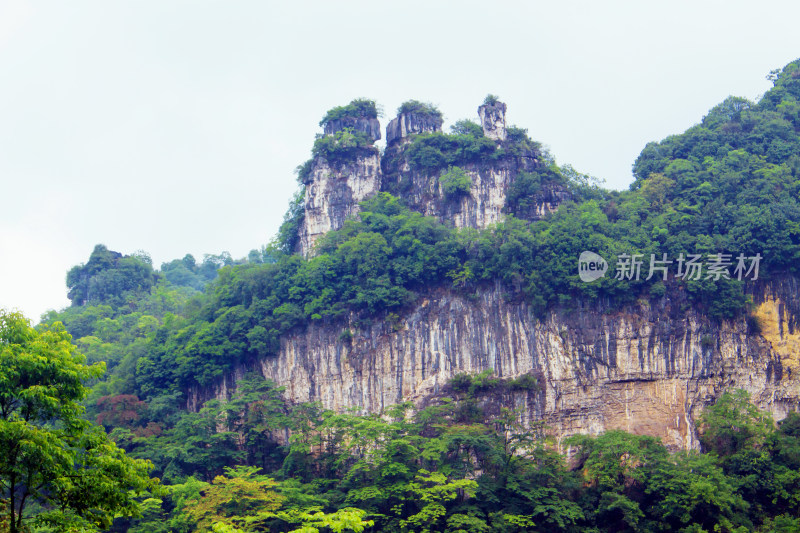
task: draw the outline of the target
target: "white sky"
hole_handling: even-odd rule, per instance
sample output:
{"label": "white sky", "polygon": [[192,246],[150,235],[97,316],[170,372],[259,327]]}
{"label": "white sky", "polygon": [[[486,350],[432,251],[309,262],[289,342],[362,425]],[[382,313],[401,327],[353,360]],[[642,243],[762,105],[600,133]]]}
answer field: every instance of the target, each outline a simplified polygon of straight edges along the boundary
{"label": "white sky", "polygon": [[508,103],[508,122],[528,129],[532,138],[548,145],[558,161],[606,180],[608,187],[625,188],[631,182],[630,165],[646,143],[686,129],[729,94],[755,99],[770,87],[765,74],[800,56],[800,1],[549,2],[440,2],[426,1],[300,2],[168,0],[114,1],[0,1],[0,307],[17,308],[34,320],[47,309],[66,306],[65,271],[86,260],[97,242],[126,254],[142,248],[151,254],[156,265],[192,252],[196,257],[225,250],[239,258],[273,238],[296,185],[292,169],[307,159],[320,119],[327,109],[361,96],[375,99],[386,111],[383,128],[402,101],[412,98],[439,104],[449,124],[461,118],[476,118],[476,108],[489,91]]}

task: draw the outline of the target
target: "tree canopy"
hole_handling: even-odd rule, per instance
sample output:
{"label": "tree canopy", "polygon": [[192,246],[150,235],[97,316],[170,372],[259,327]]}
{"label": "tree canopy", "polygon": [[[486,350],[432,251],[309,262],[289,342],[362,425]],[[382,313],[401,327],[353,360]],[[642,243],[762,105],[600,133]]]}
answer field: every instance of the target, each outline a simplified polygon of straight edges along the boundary
{"label": "tree canopy", "polygon": [[3,513],[7,518],[9,532],[27,531],[31,524],[45,525],[61,530],[107,528],[116,514],[134,515],[139,509],[135,496],[156,486],[148,476],[151,465],[148,461],[131,459],[98,427],[81,418],[83,409],[79,402],[89,393],[85,382],[100,377],[104,369],[102,362],[87,366],[83,357],[72,343],[70,335],[58,324],[36,331],[21,314],[0,311],[0,487],[2,494]]}

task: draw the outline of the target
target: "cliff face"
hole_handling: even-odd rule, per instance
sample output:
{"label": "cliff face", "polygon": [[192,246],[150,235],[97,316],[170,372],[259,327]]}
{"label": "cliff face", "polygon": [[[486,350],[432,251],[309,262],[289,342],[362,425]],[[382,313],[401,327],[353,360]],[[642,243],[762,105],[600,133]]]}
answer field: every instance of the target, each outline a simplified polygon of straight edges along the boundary
{"label": "cliff face", "polygon": [[375,149],[362,151],[353,162],[339,166],[333,166],[323,158],[316,158],[305,190],[304,203],[305,216],[299,229],[298,252],[304,256],[311,255],[316,240],[329,231],[341,228],[347,217],[355,214],[358,210],[358,203],[380,191],[380,155]]}
{"label": "cliff face", "polygon": [[507,136],[505,116],[506,110],[506,104],[501,102],[495,102],[493,103],[485,104],[479,107],[478,111],[484,135],[492,140],[502,141],[506,140]]}
{"label": "cliff face", "polygon": [[[489,164],[469,164],[464,167],[472,183],[467,193],[446,197],[439,182],[440,171],[426,172],[412,170],[405,155],[408,141],[412,135],[441,132],[442,120],[439,116],[411,112],[401,114],[388,123],[386,156],[382,157],[371,146],[346,165],[333,166],[323,158],[317,157],[305,185],[305,218],[299,230],[297,252],[306,257],[312,254],[314,243],[322,234],[341,228],[347,217],[355,215],[359,209],[358,203],[381,191],[395,193],[411,208],[455,227],[485,228],[504,219],[508,189],[520,171],[534,171],[539,163],[534,153],[527,151],[517,155],[504,157]],[[543,187],[527,210],[517,216],[530,219],[539,219],[556,210],[560,204],[570,199],[570,194],[562,185],[551,183]],[[497,142],[497,149],[506,138],[505,104],[498,102],[478,108],[485,136]],[[324,131],[327,136],[346,128],[364,132],[371,142],[381,138],[377,119],[345,118],[326,123]]]}
{"label": "cliff face", "polygon": [[[460,372],[476,373],[490,368],[499,377],[509,378],[529,373],[539,378],[539,390],[507,393],[498,401],[520,410],[524,424],[543,419],[559,442],[568,435],[618,429],[660,437],[671,448],[690,448],[698,446],[694,422],[699,411],[729,386],[749,390],[754,401],[779,419],[798,404],[800,391],[798,350],[800,335],[796,328],[798,280],[759,286],[755,294],[760,334],[745,319],[715,324],[696,311],[687,311],[681,298],[640,301],[637,305],[614,311],[599,303],[570,310],[555,310],[538,320],[526,304],[504,301],[501,287],[483,290],[469,298],[444,291],[423,299],[411,313],[396,324],[378,320],[354,332],[352,341],[339,340],[342,327],[311,326],[306,332],[283,339],[280,355],[257,362],[263,375],[285,387],[287,397],[295,401],[319,401],[326,407],[338,410],[353,407],[377,413],[392,404],[409,399],[419,404],[442,391],[448,380]],[[244,370],[240,369],[211,391],[193,391],[191,402],[196,406],[209,392],[223,398]]]}
{"label": "cliff face", "polygon": [[397,117],[390,121],[387,127],[387,146],[390,146],[407,138],[410,134],[432,133],[441,131],[443,121],[440,117],[434,116],[430,116],[417,113],[401,113]]}
{"label": "cliff face", "polygon": [[344,117],[344,118],[332,120],[324,125],[324,135],[331,135],[339,131],[346,129],[351,129],[354,131],[364,133],[372,142],[381,139],[380,124],[378,120],[373,118],[351,117]]}
{"label": "cliff face", "polygon": [[[534,171],[539,163],[532,153],[502,159],[491,165],[479,164],[468,164],[463,167],[471,182],[468,193],[447,196],[440,182],[440,173],[429,173],[412,170],[407,160],[402,160],[396,168],[384,171],[383,190],[396,194],[412,209],[426,215],[438,218],[441,222],[460,228],[468,227],[482,229],[503,220],[506,213],[508,192],[519,173]],[[559,183],[544,184],[531,202],[529,208],[518,214],[520,218],[531,220],[541,219],[553,212],[563,203],[571,199],[571,194]]]}
{"label": "cliff face", "polygon": [[[484,288],[469,296],[442,290],[428,294],[403,319],[362,321],[329,325],[311,324],[304,332],[283,337],[279,355],[254,362],[255,369],[285,388],[287,398],[296,402],[317,401],[337,411],[355,407],[368,412],[380,412],[389,405],[408,400],[423,404],[444,391],[449,380],[457,374],[492,370],[497,377],[512,378],[531,373],[540,385],[534,390],[513,392],[504,389],[489,401],[518,409],[524,424],[543,420],[559,441],[568,435],[618,429],[660,437],[669,447],[689,449],[698,446],[694,422],[698,413],[727,387],[746,388],[756,403],[779,418],[798,405],[800,393],[800,332],[797,327],[800,308],[798,280],[791,278],[750,286],[756,318],[714,322],[692,306],[676,288],[664,297],[617,309],[601,301],[579,303],[573,309],[557,308],[538,318],[525,303],[506,301],[502,287]],[[359,202],[381,191],[392,192],[413,209],[457,227],[484,228],[503,219],[509,194],[519,175],[541,169],[534,152],[511,150],[505,120],[505,104],[497,102],[479,107],[482,131],[500,151],[483,163],[464,164],[470,188],[446,195],[440,181],[441,171],[425,172],[412,168],[407,152],[410,136],[441,130],[441,118],[402,114],[387,127],[387,150],[382,158],[374,147],[362,148],[350,163],[335,165],[318,156],[306,181],[305,216],[300,231],[300,253],[309,256],[318,237],[343,225],[346,218],[357,213]],[[527,193],[516,214],[527,219],[541,219],[571,197],[561,182],[547,181]],[[226,398],[246,369],[241,366],[210,389],[189,391],[189,409],[197,409],[208,397]],[[374,139],[374,122],[364,120],[362,127]],[[343,328],[354,332],[352,340],[341,340]]]}

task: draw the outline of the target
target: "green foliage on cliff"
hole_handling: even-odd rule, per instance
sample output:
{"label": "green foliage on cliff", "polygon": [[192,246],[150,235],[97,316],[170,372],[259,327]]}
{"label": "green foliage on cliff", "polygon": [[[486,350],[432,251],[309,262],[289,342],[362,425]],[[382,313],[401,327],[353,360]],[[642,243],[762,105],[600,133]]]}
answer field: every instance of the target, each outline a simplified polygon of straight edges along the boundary
{"label": "green foliage on cliff", "polygon": [[299,230],[303,222],[305,214],[304,206],[305,192],[304,188],[294,194],[275,239],[275,244],[278,250],[286,254],[291,254],[295,251],[299,238]]}
{"label": "green foliage on cliff", "polygon": [[498,96],[491,94],[487,94],[483,102],[483,105],[494,105],[498,103],[500,101]]}
{"label": "green foliage on cliff", "polygon": [[461,168],[456,166],[452,166],[444,173],[439,178],[439,183],[445,196],[453,197],[469,193],[472,182],[470,176]]}
{"label": "green foliage on cliff", "polygon": [[455,135],[470,135],[477,138],[483,136],[483,131],[481,125],[471,120],[460,120],[451,126],[451,133]]}
{"label": "green foliage on cliff", "polygon": [[454,165],[481,164],[486,165],[524,155],[532,158],[541,151],[541,147],[529,138],[525,129],[514,127],[507,128],[507,140],[499,144],[483,135],[482,126],[467,120],[462,120],[453,125],[450,134],[438,132],[413,136],[411,144],[405,149],[404,156],[409,162],[412,169],[422,172],[434,173]]}
{"label": "green foliage on cliff", "polygon": [[413,169],[430,172],[434,172],[452,165],[463,165],[473,163],[494,161],[503,154],[497,152],[495,143],[489,139],[482,136],[476,137],[471,134],[459,134],[449,135],[439,132],[416,136],[405,152]]}
{"label": "green foliage on cliff", "polygon": [[403,114],[411,113],[436,119],[441,121],[442,117],[442,113],[434,104],[421,102],[416,100],[409,100],[402,103],[397,110],[398,115]]}
{"label": "green foliage on cliff", "polygon": [[376,104],[373,100],[362,98],[352,100],[349,104],[335,107],[329,110],[318,125],[323,126],[332,121],[347,118],[364,118],[373,119],[379,117],[379,111]]}
{"label": "green foliage on cliff", "polygon": [[[372,142],[365,133],[346,128],[330,135],[319,135],[312,148],[312,157],[323,157],[331,164],[342,164],[348,162],[353,161],[358,154],[362,153],[366,150],[373,151],[377,150],[372,146]],[[300,168],[299,172],[304,174],[311,169]]]}

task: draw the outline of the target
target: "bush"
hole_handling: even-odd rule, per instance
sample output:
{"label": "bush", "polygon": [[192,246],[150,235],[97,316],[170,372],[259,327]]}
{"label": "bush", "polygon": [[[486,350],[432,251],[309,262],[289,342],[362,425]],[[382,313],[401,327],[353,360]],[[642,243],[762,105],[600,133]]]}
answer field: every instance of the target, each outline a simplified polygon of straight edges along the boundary
{"label": "bush", "polygon": [[286,254],[290,254],[294,253],[299,237],[299,229],[303,222],[305,214],[304,202],[305,192],[304,188],[295,193],[285,214],[277,236],[274,242],[276,248]]}
{"label": "bush", "polygon": [[495,161],[501,154],[494,142],[482,136],[477,138],[471,134],[448,135],[440,132],[415,136],[406,150],[406,155],[413,169],[433,172],[451,165],[462,165],[472,163]]}
{"label": "bush", "polygon": [[714,337],[710,335],[703,335],[701,338],[700,342],[701,346],[704,350],[708,350],[714,347],[716,343]]}
{"label": "bush", "polygon": [[[359,131],[354,131],[348,127],[331,135],[325,135],[317,137],[312,150],[312,156],[322,156],[329,162],[335,164],[341,164],[352,161],[358,156],[358,154],[367,150],[375,150],[366,134]],[[302,170],[305,171],[305,165]]]}
{"label": "bush", "polygon": [[494,105],[498,103],[500,101],[498,96],[491,94],[487,94],[483,102],[483,105]]}
{"label": "bush", "polygon": [[469,194],[472,183],[470,176],[462,168],[455,166],[451,166],[448,171],[439,177],[439,182],[443,191],[446,196],[452,197],[464,194]]}
{"label": "bush", "polygon": [[348,328],[349,329],[344,329],[340,334],[339,336],[339,340],[345,343],[350,343],[352,340],[354,336],[351,330]]}
{"label": "bush", "polygon": [[425,103],[415,100],[408,100],[400,105],[398,109],[398,115],[401,114],[412,113],[439,119],[442,119],[442,114],[435,105],[429,103]]}
{"label": "bush", "polygon": [[542,185],[542,176],[537,172],[520,172],[514,179],[507,190],[505,211],[520,216],[528,211],[538,203],[538,194]]}
{"label": "bush", "polygon": [[376,104],[373,100],[361,98],[355,99],[345,106],[338,106],[329,110],[318,125],[323,126],[330,122],[344,118],[376,118],[380,115]]}
{"label": "bush", "polygon": [[451,133],[455,135],[470,135],[477,138],[485,136],[481,125],[471,120],[458,120],[451,128]]}
{"label": "bush", "polygon": [[508,385],[511,390],[519,390],[534,391],[539,390],[539,384],[537,379],[534,375],[530,374],[524,374],[520,376],[509,381]]}

